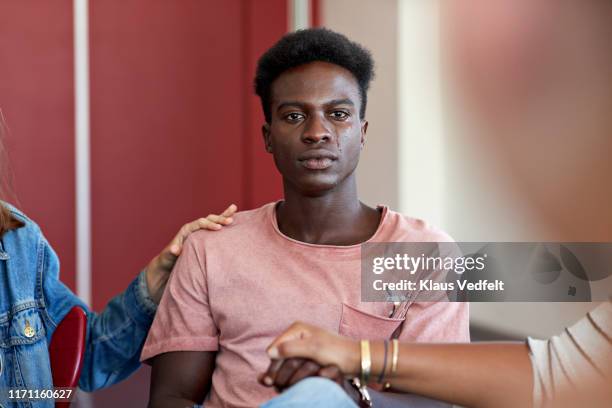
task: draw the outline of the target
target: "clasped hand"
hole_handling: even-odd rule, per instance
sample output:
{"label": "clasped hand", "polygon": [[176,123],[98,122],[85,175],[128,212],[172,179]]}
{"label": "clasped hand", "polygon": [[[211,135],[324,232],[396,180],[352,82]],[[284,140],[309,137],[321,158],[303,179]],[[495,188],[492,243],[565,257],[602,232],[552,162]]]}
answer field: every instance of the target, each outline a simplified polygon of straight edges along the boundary
{"label": "clasped hand", "polygon": [[271,361],[266,372],[260,376],[259,381],[266,386],[273,387],[280,392],[305,378],[315,376],[327,378],[339,384],[353,399],[358,399],[358,395],[352,387],[348,386],[346,379],[355,376],[359,371],[360,362],[359,341],[346,338],[305,323],[298,322],[293,324],[284,332],[273,341],[267,349]]}

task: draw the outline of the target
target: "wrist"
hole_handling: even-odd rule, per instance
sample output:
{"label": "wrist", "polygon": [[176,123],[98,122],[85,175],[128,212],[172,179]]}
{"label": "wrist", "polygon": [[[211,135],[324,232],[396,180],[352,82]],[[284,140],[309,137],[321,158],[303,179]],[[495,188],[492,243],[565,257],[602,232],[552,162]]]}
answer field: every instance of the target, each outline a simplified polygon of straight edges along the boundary
{"label": "wrist", "polygon": [[147,286],[148,291],[151,298],[154,302],[158,304],[160,300],[168,278],[168,273],[161,271],[161,268],[158,267],[159,262],[156,256],[149,264],[145,269],[145,275]]}
{"label": "wrist", "polygon": [[346,376],[351,378],[359,375],[361,371],[361,358],[360,341],[352,340],[347,350],[348,351],[346,365],[343,370]]}

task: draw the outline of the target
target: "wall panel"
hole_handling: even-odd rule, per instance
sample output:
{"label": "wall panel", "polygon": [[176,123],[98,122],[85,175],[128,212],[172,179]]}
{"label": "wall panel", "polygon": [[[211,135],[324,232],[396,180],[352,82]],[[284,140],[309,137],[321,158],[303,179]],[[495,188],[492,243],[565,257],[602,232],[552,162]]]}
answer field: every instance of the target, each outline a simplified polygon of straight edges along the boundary
{"label": "wall panel", "polygon": [[72,0],[59,0],[51,2],[27,0],[0,0],[0,106],[9,129],[5,142],[10,155],[17,205],[39,224],[61,259],[61,279],[71,287],[75,288],[75,224],[74,129]]}
{"label": "wall panel", "polygon": [[244,1],[245,8],[243,12],[244,48],[245,61],[243,75],[244,86],[246,90],[245,109],[246,114],[245,121],[244,161],[248,170],[245,174],[244,185],[246,197],[246,202],[249,207],[256,207],[268,202],[282,197],[282,183],[281,178],[276,169],[271,155],[265,151],[261,128],[265,121],[259,98],[255,96],[253,82],[257,61],[261,55],[283,35],[288,31],[288,14],[287,1],[283,0]]}
{"label": "wall panel", "polygon": [[241,62],[240,1],[191,1],[173,2],[140,0],[91,2],[90,14],[91,46],[91,118],[92,176],[93,281],[94,305],[100,309],[113,294],[125,287],[143,265],[169,241],[183,223],[222,209],[231,202],[243,203],[241,147],[243,107],[242,101]]}

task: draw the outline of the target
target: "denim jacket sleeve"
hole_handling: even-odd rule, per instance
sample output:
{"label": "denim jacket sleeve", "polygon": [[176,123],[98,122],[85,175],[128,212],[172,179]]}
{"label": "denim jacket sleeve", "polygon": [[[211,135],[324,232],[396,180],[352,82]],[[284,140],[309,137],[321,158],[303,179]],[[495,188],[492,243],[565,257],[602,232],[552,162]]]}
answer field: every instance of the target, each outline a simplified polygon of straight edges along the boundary
{"label": "denim jacket sleeve", "polygon": [[144,272],[140,273],[124,292],[119,294],[112,299],[101,313],[93,312],[66,286],[59,279],[59,265],[58,256],[41,234],[44,250],[44,262],[42,282],[47,313],[53,329],[48,331],[48,337],[51,338],[51,333],[72,307],[79,305],[87,312],[87,331],[84,363],[78,387],[86,391],[91,391],[112,385],[126,378],[139,367],[139,356],[155,313],[156,305],[149,296]]}

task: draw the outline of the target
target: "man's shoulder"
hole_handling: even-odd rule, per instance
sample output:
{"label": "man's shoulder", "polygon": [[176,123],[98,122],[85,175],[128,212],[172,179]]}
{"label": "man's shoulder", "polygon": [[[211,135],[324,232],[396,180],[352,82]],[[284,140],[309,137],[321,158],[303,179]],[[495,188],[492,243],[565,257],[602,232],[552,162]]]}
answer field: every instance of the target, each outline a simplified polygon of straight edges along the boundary
{"label": "man's shoulder", "polygon": [[392,242],[454,242],[453,238],[446,232],[422,219],[410,216],[388,209],[385,217],[381,239],[381,241]]}
{"label": "man's shoulder", "polygon": [[260,207],[249,210],[237,212],[232,218],[234,219],[233,223],[216,231],[203,230],[199,230],[191,234],[188,239],[197,246],[227,243],[232,243],[240,242],[251,239],[266,229],[271,222],[271,212],[275,203],[269,203]]}

